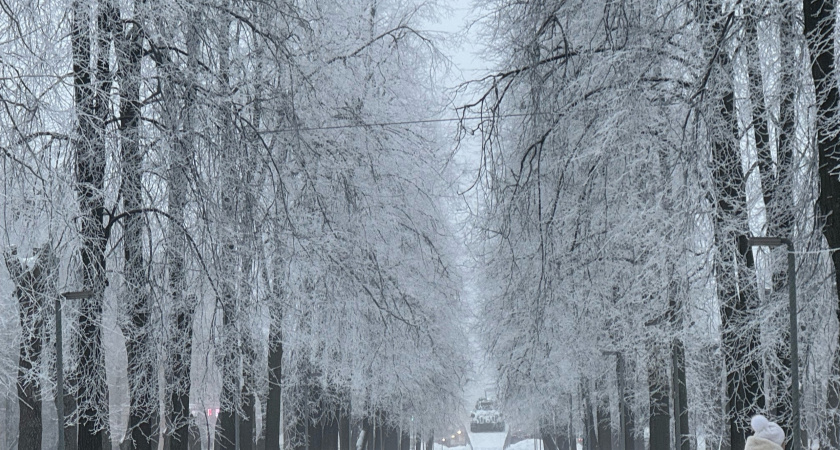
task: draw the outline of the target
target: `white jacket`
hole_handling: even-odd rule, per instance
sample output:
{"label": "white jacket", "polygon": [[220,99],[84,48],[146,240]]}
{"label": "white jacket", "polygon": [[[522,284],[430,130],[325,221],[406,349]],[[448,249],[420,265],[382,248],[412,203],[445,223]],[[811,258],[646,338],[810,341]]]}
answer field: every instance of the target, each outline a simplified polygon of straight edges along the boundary
{"label": "white jacket", "polygon": [[781,446],[769,440],[754,436],[748,436],[744,450],[784,450]]}

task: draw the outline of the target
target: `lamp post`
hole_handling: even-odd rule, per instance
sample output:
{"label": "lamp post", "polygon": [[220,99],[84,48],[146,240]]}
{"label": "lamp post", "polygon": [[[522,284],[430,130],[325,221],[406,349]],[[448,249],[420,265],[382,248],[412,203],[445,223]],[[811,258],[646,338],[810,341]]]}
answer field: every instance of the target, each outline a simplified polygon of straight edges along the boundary
{"label": "lamp post", "polygon": [[795,256],[793,243],[790,239],[775,237],[750,237],[749,246],[756,246],[777,247],[786,244],[788,251],[789,309],[790,322],[789,326],[791,361],[791,385],[793,444],[793,450],[801,450],[800,411],[799,360],[798,353],[798,332],[796,288]]}
{"label": "lamp post", "polygon": [[64,424],[65,420],[64,407],[63,351],[62,328],[61,298],[68,299],[86,299],[93,296],[93,291],[74,291],[70,292],[64,292],[60,296],[55,298],[56,349],[56,401],[58,429],[58,433],[57,450],[64,450],[65,446],[64,431]]}

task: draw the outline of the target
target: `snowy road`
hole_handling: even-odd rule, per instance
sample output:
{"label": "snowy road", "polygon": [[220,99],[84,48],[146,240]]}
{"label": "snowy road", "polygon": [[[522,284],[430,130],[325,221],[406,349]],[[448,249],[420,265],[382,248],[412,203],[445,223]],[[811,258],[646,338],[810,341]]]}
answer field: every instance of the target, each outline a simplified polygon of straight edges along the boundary
{"label": "snowy road", "polygon": [[506,432],[490,433],[474,433],[470,432],[469,435],[473,450],[502,450],[505,442],[506,436]]}

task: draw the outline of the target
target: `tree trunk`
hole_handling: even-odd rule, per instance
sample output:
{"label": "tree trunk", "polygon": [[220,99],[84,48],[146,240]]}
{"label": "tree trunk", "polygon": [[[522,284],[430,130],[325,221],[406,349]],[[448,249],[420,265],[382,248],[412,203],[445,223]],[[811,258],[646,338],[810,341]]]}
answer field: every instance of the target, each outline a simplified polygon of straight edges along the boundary
{"label": "tree trunk", "polygon": [[581,381],[581,405],[583,409],[584,439],[583,450],[596,450],[597,446],[597,432],[593,408],[591,402],[591,397],[589,385],[589,381],[584,377]]}
{"label": "tree trunk", "polygon": [[[130,320],[122,329],[125,335],[128,367],[129,405],[128,428],[133,448],[139,450],[157,449],[158,419],[157,377],[154,351],[149,328],[151,309],[147,285],[148,275],[143,251],[144,219],[140,211],[143,206],[143,152],[140,146],[140,134],[139,130],[141,114],[140,87],[140,67],[143,54],[142,39],[138,23],[122,26],[116,52],[119,68],[121,105],[120,110],[121,182],[120,191],[125,216],[122,220],[123,236],[125,291],[124,295]],[[120,13],[113,11],[117,15],[109,20],[116,21]],[[140,10],[139,4],[135,2],[135,12]]]}
{"label": "tree trunk", "polygon": [[[185,258],[187,247],[185,209],[188,199],[190,163],[193,153],[193,108],[195,103],[196,87],[192,79],[196,70],[197,38],[196,23],[186,24],[187,71],[186,80],[176,80],[175,66],[165,52],[153,53],[158,69],[164,74],[161,85],[164,98],[163,116],[170,129],[172,146],[167,177],[169,222],[165,252],[168,270],[168,294],[173,308],[168,320],[174,332],[169,335],[165,383],[167,434],[165,441],[171,450],[183,450],[191,448],[197,429],[191,431],[192,423],[189,410],[191,382],[190,373],[192,351],[193,325],[197,298],[193,295],[186,295],[187,288]],[[175,87],[179,81],[184,81],[183,112]]]}
{"label": "tree trunk", "polygon": [[649,439],[649,450],[671,450],[670,424],[670,407],[669,390],[666,358],[663,358],[658,349],[654,348],[648,368],[648,381],[650,400]]}
{"label": "tree trunk", "polygon": [[[793,238],[794,230],[795,199],[793,190],[794,182],[794,154],[796,142],[795,131],[795,99],[798,79],[784,71],[786,75],[782,77],[780,114],[781,128],[778,140],[778,169],[775,176],[768,176],[769,180],[763,184],[768,195],[765,201],[768,211],[768,235]],[[791,361],[789,327],[783,327],[782,341],[777,348],[777,356],[781,364],[783,373],[774,374],[776,391],[781,393],[776,400],[775,417],[777,423],[784,429],[786,436],[792,436],[792,398],[790,386]],[[782,17],[782,67],[793,67],[799,64],[794,43],[797,25],[791,5],[786,4]],[[779,270],[773,274],[773,292],[785,292],[785,287],[789,281],[786,265],[781,265]],[[762,173],[774,174],[771,170],[762,168]]]}
{"label": "tree trunk", "polygon": [[399,430],[395,427],[384,422],[385,415],[383,412],[382,416],[383,420],[380,425],[379,429],[381,430],[382,442],[381,450],[399,450],[400,436]]}
{"label": "tree trunk", "polygon": [[674,425],[676,444],[677,450],[691,450],[691,443],[689,429],[689,422],[687,400],[686,373],[685,364],[685,352],[683,343],[680,339],[675,339],[672,345],[672,358],[674,406]]}
{"label": "tree trunk", "polygon": [[339,446],[339,427],[338,420],[330,413],[324,415],[321,421],[321,445],[318,447],[310,447],[311,449],[338,450]]}
{"label": "tree trunk", "polygon": [[[247,370],[240,395],[244,399],[242,407],[245,413],[240,419],[239,430],[240,428],[239,446],[239,450],[253,450],[256,443],[255,435],[256,433],[256,408],[258,400],[253,390],[254,384],[253,376],[249,375],[253,371]],[[245,358],[248,361],[247,366],[253,368],[253,352],[249,344],[245,344],[243,350],[246,355],[252,355]]]}
{"label": "tree trunk", "polygon": [[341,450],[353,449],[351,441],[350,409],[349,400],[347,405],[342,405],[339,414],[339,425],[338,423],[339,431],[339,443]]}
{"label": "tree trunk", "polygon": [[597,418],[598,450],[612,450],[613,445],[612,440],[612,432],[610,408],[609,401],[609,397],[604,395],[599,395],[597,411],[598,416]]}
{"label": "tree trunk", "polygon": [[[761,174],[764,202],[767,214],[767,236],[792,238],[795,206],[793,187],[795,183],[793,176],[793,158],[795,142],[795,95],[797,83],[796,70],[785,70],[784,67],[796,67],[799,63],[796,45],[798,32],[793,4],[782,2],[779,6],[782,10],[780,27],[782,72],[779,87],[780,101],[778,113],[771,111],[772,105],[765,96],[760,67],[761,61],[757,54],[761,45],[757,35],[757,21],[760,14],[755,4],[750,6],[747,14],[745,40],[748,47],[756,53],[755,57],[749,58],[750,95],[753,100],[753,128],[755,132],[758,157],[758,167]],[[777,355],[782,369],[781,373],[771,373],[771,383],[776,385],[774,390],[780,393],[768,407],[775,409],[774,419],[784,429],[787,436],[791,436],[791,395],[789,374],[790,370],[789,333],[786,320],[782,333],[783,339],[777,347]],[[779,269],[772,274],[773,291],[785,293],[787,281],[786,265],[779,265]],[[768,123],[776,121],[777,127],[777,163],[774,167]]]}
{"label": "tree trunk", "polygon": [[[170,450],[187,450],[189,446],[191,422],[189,404],[191,354],[193,331],[193,320],[196,301],[195,296],[189,296],[185,299],[175,304],[176,317],[173,329],[168,368],[169,376],[169,405],[170,409],[169,424],[172,430],[168,438]],[[170,277],[170,288],[172,282]]]}
{"label": "tree trunk", "polygon": [[[235,294],[236,278],[230,279],[238,273],[236,261],[236,241],[230,230],[219,229],[217,237],[220,241],[218,247],[220,272],[230,276],[221,280],[220,295],[216,302],[221,306],[223,343],[218,349],[217,361],[222,375],[222,391],[220,397],[220,411],[216,424],[214,450],[233,450],[237,448],[239,437],[239,424],[238,409],[241,405],[240,390],[239,388],[242,374],[240,368],[240,342],[236,325],[238,320],[236,316],[238,298]],[[222,125],[221,130],[221,178],[226,185],[221,190],[221,208],[218,216],[226,215],[225,222],[230,225],[236,222],[235,196],[239,187],[237,179],[236,165],[232,158],[234,137],[229,134],[234,132],[231,106],[228,99],[221,104],[218,111]],[[223,19],[217,31],[219,43],[219,68],[220,92],[226,99],[230,96],[229,63],[230,40],[229,35],[230,19]]]}
{"label": "tree trunk", "polygon": [[[811,70],[816,96],[816,142],[819,164],[819,186],[820,192],[817,202],[819,213],[825,220],[822,231],[829,248],[840,248],[840,179],[835,175],[840,162],[840,153],[838,149],[840,138],[836,123],[837,108],[840,98],[836,79],[834,38],[836,23],[836,6],[834,0],[803,0],[804,32],[806,36],[811,59]],[[840,322],[840,252],[830,252],[835,271],[835,285],[837,289],[838,303],[835,312]],[[828,408],[839,407],[838,394],[840,390],[840,381],[836,376],[831,378],[828,399]],[[840,443],[840,417],[832,417],[829,433],[829,441],[835,449]],[[835,346],[833,374],[840,374],[840,347]]]}
{"label": "tree trunk", "polygon": [[18,450],[40,449],[42,442],[42,418],[41,387],[36,365],[40,364],[45,334],[44,332],[45,300],[56,293],[52,292],[52,280],[57,262],[52,252],[50,245],[35,250],[36,261],[32,269],[24,268],[13,249],[5,254],[5,263],[15,287],[15,295],[18,300],[21,335],[17,388],[19,407]]}
{"label": "tree trunk", "polygon": [[[78,0],[72,6],[71,38],[73,55],[74,98],[76,113],[78,138],[74,140],[76,187],[81,216],[80,225],[80,249],[83,288],[93,293],[92,297],[81,302],[79,317],[78,368],[73,381],[77,386],[77,401],[80,414],[78,434],[78,447],[87,450],[100,450],[103,446],[103,438],[107,434],[99,422],[108,418],[107,386],[104,372],[105,368],[101,337],[102,312],[105,286],[105,250],[109,232],[103,225],[105,212],[103,191],[107,156],[105,148],[105,123],[107,118],[110,87],[107,58],[92,58],[90,7]],[[108,48],[110,31],[109,8],[103,8],[97,21],[100,48]],[[95,77],[91,70],[91,62],[95,69]]]}
{"label": "tree trunk", "polygon": [[266,450],[280,450],[280,438],[282,430],[282,416],[281,405],[282,397],[281,384],[283,349],[283,345],[280,336],[280,319],[274,319],[271,328],[271,332],[268,362],[268,397],[266,406],[265,427],[265,434]]}
{"label": "tree trunk", "polygon": [[[367,450],[371,448],[374,437],[373,434],[374,428],[373,430],[372,421],[368,417],[364,417],[361,422],[360,427],[359,437],[356,443],[356,450]],[[432,438],[430,436],[430,441]]]}
{"label": "tree trunk", "polygon": [[619,409],[621,425],[620,427],[621,431],[619,439],[623,440],[624,445],[622,450],[634,450],[634,420],[631,407],[628,401],[630,394],[627,384],[627,378],[626,376],[628,363],[623,354],[619,353],[617,357],[616,367],[618,381],[619,403]]}
{"label": "tree trunk", "polygon": [[[78,424],[72,424],[64,426],[65,444],[65,450],[78,450]],[[73,395],[71,394],[72,390],[65,390],[65,394],[63,399],[64,405],[65,419],[66,421],[66,417],[72,417],[76,409],[77,405],[76,401]],[[67,381],[65,384],[73,383],[73,379]],[[67,389],[68,385],[64,387]]]}
{"label": "tree trunk", "polygon": [[[745,190],[738,141],[740,136],[735,116],[734,97],[729,60],[725,51],[719,51],[717,56],[721,74],[709,81],[721,95],[711,103],[711,112],[717,119],[709,123],[709,134],[712,138],[712,177],[714,184],[715,228],[715,246],[718,253],[715,259],[715,271],[718,300],[720,304],[722,321],[722,350],[726,374],[727,414],[730,444],[733,449],[744,448],[748,423],[743,419],[764,406],[759,363],[751,352],[758,344],[758,329],[750,324],[749,318],[757,306],[757,296],[754,290],[755,276],[751,249],[746,245],[746,234],[748,227]],[[705,9],[706,19],[713,36],[720,36],[729,20],[721,20],[720,5],[706,1]]]}

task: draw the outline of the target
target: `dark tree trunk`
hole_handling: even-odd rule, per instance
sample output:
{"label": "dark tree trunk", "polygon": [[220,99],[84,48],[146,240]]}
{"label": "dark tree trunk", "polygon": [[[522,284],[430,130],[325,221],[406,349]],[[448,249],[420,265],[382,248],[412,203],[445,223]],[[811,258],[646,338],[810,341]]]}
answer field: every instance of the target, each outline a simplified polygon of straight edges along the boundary
{"label": "dark tree trunk", "polygon": [[342,450],[350,449],[354,448],[351,441],[350,406],[349,401],[346,405],[342,405],[339,414],[338,422],[339,445]]}
{"label": "dark tree trunk", "polygon": [[300,411],[286,411],[287,418],[285,422],[293,425],[285,430],[285,438],[286,448],[293,450],[307,450],[308,423],[306,419],[307,416]]}
{"label": "dark tree trunk", "polygon": [[683,343],[680,339],[675,339],[672,345],[672,359],[674,403],[674,432],[678,450],[691,450],[690,440],[687,395],[685,361],[685,352]]}
{"label": "dark tree trunk", "polygon": [[325,445],[324,439],[325,431],[324,423],[322,421],[312,422],[310,417],[308,417],[304,420],[307,420],[307,440],[306,438],[307,445],[304,447],[308,450],[322,449]]}
{"label": "dark tree trunk", "polygon": [[588,380],[585,377],[581,382],[581,403],[583,410],[584,436],[584,450],[596,450],[597,446],[597,432],[593,408],[591,402],[591,397]]}
{"label": "dark tree trunk", "polygon": [[[827,399],[827,405],[828,411],[840,411],[840,384],[837,380],[840,375],[838,368],[840,364],[838,352],[835,352],[832,368],[831,378],[828,384]],[[829,448],[840,448],[840,416],[835,412],[829,418],[827,422],[827,431],[829,444]]]}
{"label": "dark tree trunk", "polygon": [[628,361],[623,354],[619,354],[617,358],[617,370],[619,401],[619,408],[621,424],[621,434],[620,439],[622,439],[624,444],[623,450],[634,450],[635,446],[634,437],[634,419],[631,406],[628,400],[631,396],[630,390],[627,386],[627,373],[633,370],[628,371],[628,365],[632,365],[632,361]]}
{"label": "dark tree trunk", "polygon": [[560,450],[557,444],[555,441],[554,436],[549,433],[542,432],[541,435],[541,439],[545,450]]}
{"label": "dark tree trunk", "polygon": [[[197,300],[194,295],[187,296],[185,257],[187,250],[187,238],[185,230],[185,208],[187,204],[188,183],[193,147],[192,133],[193,129],[192,110],[195,103],[196,86],[192,79],[196,70],[197,48],[197,24],[187,24],[187,64],[188,72],[183,98],[183,117],[182,122],[177,119],[180,107],[174,87],[178,81],[173,79],[164,80],[163,84],[166,94],[166,104],[163,110],[170,125],[173,138],[168,177],[168,188],[169,230],[166,251],[168,267],[168,288],[173,310],[171,318],[174,331],[168,344],[166,387],[168,423],[169,434],[166,439],[171,450],[185,450],[192,447],[191,442],[195,436],[200,442],[200,433],[191,420],[189,411],[191,382],[190,374],[194,316]],[[174,73],[171,62],[162,51],[156,62],[165,73]],[[179,123],[183,124],[183,131],[177,127]]]}
{"label": "dark tree trunk", "polygon": [[[235,294],[236,278],[239,268],[236,263],[237,242],[229,232],[223,230],[219,237],[219,267],[222,273],[229,274],[234,279],[226,278],[221,281],[220,294],[217,303],[221,306],[223,318],[222,325],[224,338],[217,359],[222,376],[222,391],[220,396],[221,410],[217,420],[215,434],[215,450],[236,450],[239,433],[238,427],[239,421],[237,410],[241,405],[239,385],[242,374],[240,368],[240,341],[236,314],[239,299]],[[220,131],[221,147],[219,151],[221,163],[221,177],[229,184],[222,189],[220,210],[218,214],[235,229],[236,201],[235,196],[239,188],[235,162],[231,159],[235,150],[234,145],[232,107],[228,101],[223,101],[218,111],[222,125]],[[229,63],[230,40],[229,36],[230,20],[223,20],[217,32],[219,44],[219,67],[220,93],[228,97],[230,92]]]}
{"label": "dark tree trunk", "polygon": [[655,348],[650,360],[648,370],[648,381],[650,401],[649,438],[649,450],[670,450],[671,446],[670,425],[670,407],[669,388],[666,358],[661,357],[660,350]]}
{"label": "dark tree trunk", "polygon": [[[765,187],[768,221],[768,235],[793,238],[795,202],[793,188],[795,137],[795,96],[799,80],[789,71],[784,71],[781,86],[780,120],[781,126],[778,141],[778,170],[774,177],[772,169],[762,167],[762,173],[767,173],[767,181],[762,181]],[[774,374],[777,392],[781,392],[775,403],[775,421],[784,429],[786,436],[792,436],[792,399],[790,386],[791,359],[789,342],[790,338],[789,327],[783,327],[782,340],[777,348],[777,355],[781,363],[782,373]],[[785,4],[782,16],[782,67],[798,65],[796,39],[798,24],[791,4]],[[782,264],[773,275],[773,292],[784,292],[788,281],[787,265]],[[772,160],[769,156],[762,158],[766,167]]]}
{"label": "dark tree trunk", "polygon": [[[382,450],[398,450],[400,442],[400,433],[398,429],[393,426],[388,424],[383,421],[379,427],[382,438]],[[383,413],[382,417],[384,420],[385,415]]]}
{"label": "dark tree trunk", "polygon": [[[240,419],[240,450],[253,450],[256,443],[255,434],[256,436],[256,409],[258,400],[253,390],[254,383],[253,376],[246,375],[240,395],[244,399],[243,406],[245,413]],[[248,367],[253,367],[253,351],[249,350],[249,345],[245,344],[245,354],[252,354],[247,359],[249,363]],[[249,369],[248,373],[252,373]]]}
{"label": "dark tree trunk", "polygon": [[266,405],[265,428],[265,432],[266,450],[280,450],[280,438],[282,430],[281,397],[281,382],[283,350],[283,346],[280,337],[280,320],[277,318],[273,320],[271,332],[268,362],[268,397]]}
{"label": "dark tree trunk", "polygon": [[333,413],[333,406],[328,402],[322,389],[318,385],[310,386],[309,396],[310,404],[316,404],[317,408],[309,412],[307,420],[309,425],[308,432],[308,449],[313,450],[317,449],[330,450],[337,450],[338,446],[338,422]]}
{"label": "dark tree trunk", "polygon": [[[175,308],[175,321],[173,329],[168,368],[169,374],[168,391],[169,399],[169,425],[172,429],[168,439],[170,450],[187,450],[189,447],[191,422],[189,404],[191,354],[193,331],[193,321],[196,299],[193,295],[182,299],[183,291],[179,289],[174,291],[172,297],[179,297],[179,302],[173,304]],[[170,277],[170,289],[173,281]],[[182,281],[175,280],[179,285]]]}
{"label": "dark tree trunk", "polygon": [[[101,450],[107,433],[97,422],[108,418],[107,386],[104,373],[104,356],[102,352],[101,327],[105,285],[105,251],[109,229],[102,225],[105,217],[104,196],[104,180],[107,157],[105,147],[105,123],[109,113],[110,73],[107,58],[93,58],[91,48],[90,6],[78,0],[72,4],[71,38],[73,55],[74,101],[76,110],[78,139],[74,140],[76,186],[80,212],[80,250],[83,288],[93,293],[93,297],[81,301],[79,312],[78,369],[71,382],[77,384],[77,401],[80,414],[78,433],[78,447],[87,450]],[[97,29],[100,48],[109,48],[110,25],[109,8],[105,7],[100,12]],[[90,66],[95,66],[95,77]]]}
{"label": "dark tree trunk", "polygon": [[[755,411],[763,409],[764,405],[759,362],[752,352],[759,343],[758,329],[749,320],[758,305],[751,249],[747,246],[746,235],[748,227],[744,181],[738,144],[740,136],[735,116],[734,99],[731,77],[731,65],[725,51],[719,51],[715,63],[722,69],[709,80],[713,92],[721,92],[720,97],[711,99],[710,114],[717,118],[708,123],[711,138],[714,191],[711,200],[715,207],[715,246],[718,252],[715,262],[717,294],[721,306],[722,328],[722,350],[726,375],[727,415],[730,445],[734,449],[743,449],[747,435],[748,422],[744,419]],[[725,27],[732,23],[732,12],[724,17],[716,3],[707,0],[704,11],[706,25],[714,38],[731,31]],[[757,139],[761,146],[762,130],[757,130]]]}
{"label": "dark tree trunk", "polygon": [[[795,132],[794,98],[797,84],[796,70],[784,70],[779,89],[781,96],[779,118],[773,118],[767,111],[770,106],[765,99],[760,71],[759,57],[750,57],[750,93],[753,103],[753,129],[755,133],[758,157],[758,164],[761,174],[764,201],[767,214],[767,236],[792,238],[793,234],[793,215],[794,207],[792,170]],[[783,326],[783,340],[777,348],[777,354],[783,369],[781,373],[771,373],[771,379],[776,385],[775,389],[779,394],[772,405],[766,405],[775,409],[774,419],[783,427],[787,436],[791,436],[791,397],[789,385],[790,361],[788,326]],[[782,9],[780,30],[782,50],[781,59],[783,67],[795,67],[798,63],[796,44],[798,31],[792,3],[779,4]],[[752,11],[747,13],[745,40],[748,49],[756,56],[761,46],[757,34],[757,23],[760,11]],[[773,274],[773,291],[785,293],[787,281],[786,265],[781,264]],[[774,167],[768,123],[778,120],[778,163]],[[750,9],[756,9],[756,5],[751,5]]]}
{"label": "dark tree trunk", "polygon": [[[78,450],[78,426],[74,424],[64,426],[65,444],[65,450]],[[64,406],[65,417],[72,417],[76,409],[77,405],[75,397],[71,394],[72,390],[67,390],[68,386],[73,382],[72,378],[71,380],[66,380],[65,393],[63,400]]]}
{"label": "dark tree trunk", "polygon": [[[237,415],[233,406],[228,406],[234,404],[234,396],[231,388],[223,387],[222,392],[221,401],[222,405],[217,420],[215,431],[215,444],[214,448],[220,450],[235,450],[236,446],[237,430]],[[232,367],[232,362],[227,364],[222,364],[223,367]]]}
{"label": "dark tree trunk", "polygon": [[[811,59],[811,72],[816,92],[816,143],[819,162],[819,183],[820,192],[817,203],[820,215],[825,219],[822,230],[829,248],[840,248],[840,179],[835,175],[840,162],[840,153],[838,149],[840,138],[836,123],[837,108],[840,97],[836,80],[834,35],[836,24],[836,6],[834,0],[803,0],[804,32],[806,36]],[[835,348],[834,363],[828,394],[828,411],[836,411],[840,404],[840,348]],[[838,305],[835,310],[840,321],[840,252],[832,252],[831,256],[835,271],[835,285],[837,289]],[[840,418],[833,416],[829,426],[829,441],[834,449],[840,444]]]}
{"label": "dark tree trunk", "polygon": [[[143,54],[142,39],[138,23],[122,26],[116,53],[119,66],[120,93],[121,97],[120,114],[121,178],[120,195],[123,201],[123,210],[126,215],[122,220],[123,236],[125,291],[124,295],[130,320],[122,329],[125,335],[128,367],[129,403],[128,429],[133,448],[139,450],[157,449],[158,419],[157,377],[154,351],[149,328],[151,309],[147,284],[148,275],[143,251],[144,217],[140,211],[143,206],[143,153],[141,149],[139,128],[141,115],[140,86],[140,67]],[[120,14],[115,10],[110,12],[112,22],[117,22]],[[139,10],[139,5],[135,4],[135,11]]]}
{"label": "dark tree trunk", "polygon": [[364,417],[360,425],[360,442],[358,442],[359,446],[354,447],[360,450],[367,450],[372,448],[372,444],[374,440],[374,428],[372,422],[368,417]]}
{"label": "dark tree trunk", "polygon": [[380,414],[378,413],[374,415],[377,417],[373,422],[371,428],[372,431],[371,436],[371,443],[370,448],[373,450],[384,450],[383,443],[383,435],[382,424],[380,420],[379,421]]}
{"label": "dark tree trunk", "polygon": [[322,418],[320,422],[321,445],[317,447],[311,445],[309,449],[338,450],[339,440],[339,427],[338,420],[334,417],[332,413],[327,413]]}
{"label": "dark tree trunk", "polygon": [[400,444],[399,448],[402,450],[411,450],[411,438],[409,434],[403,431],[401,431],[400,436]]}
{"label": "dark tree trunk", "polygon": [[[722,231],[734,221],[738,227],[746,228],[746,217],[743,207],[745,202],[737,149],[730,145],[725,151],[723,146],[716,145],[713,158],[716,169],[716,184],[728,192],[736,185],[739,191],[728,197],[727,202],[736,202],[738,210],[730,203],[719,208],[716,238],[719,251],[717,272],[718,296],[721,302],[722,330],[722,345],[727,376],[727,415],[729,422],[730,445],[735,449],[744,447],[748,434],[748,423],[743,419],[753,412],[764,408],[760,362],[754,355],[759,343],[758,328],[749,322],[757,306],[757,296],[750,284],[750,279],[754,280],[752,251],[747,245],[746,235],[731,236],[731,232]],[[735,257],[733,247],[737,247],[739,257]],[[738,270],[737,280],[733,275],[732,270]],[[731,104],[731,100],[724,99],[725,104]],[[727,246],[727,238],[731,239]]]}
{"label": "dark tree trunk", "polygon": [[612,450],[612,431],[609,398],[604,395],[599,395],[598,399],[597,414],[598,414],[597,421],[598,446],[598,450]]}
{"label": "dark tree trunk", "polygon": [[49,245],[35,250],[36,261],[32,269],[25,269],[18,258],[14,249],[5,254],[5,263],[15,287],[15,295],[18,301],[20,326],[22,338],[19,347],[19,364],[17,380],[17,388],[19,408],[18,450],[41,450],[42,424],[41,388],[36,366],[40,363],[45,336],[44,331],[45,301],[52,293],[52,280],[57,262]]}

